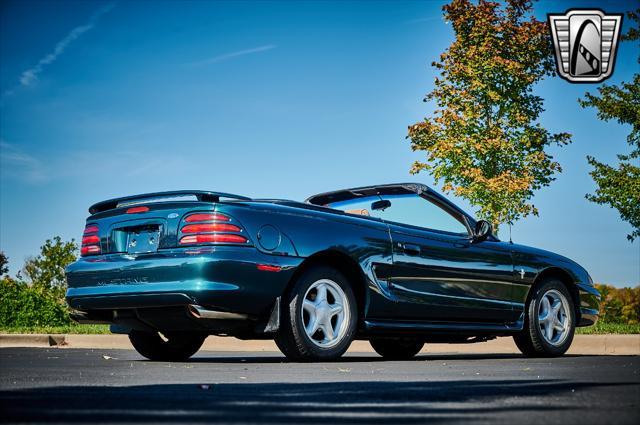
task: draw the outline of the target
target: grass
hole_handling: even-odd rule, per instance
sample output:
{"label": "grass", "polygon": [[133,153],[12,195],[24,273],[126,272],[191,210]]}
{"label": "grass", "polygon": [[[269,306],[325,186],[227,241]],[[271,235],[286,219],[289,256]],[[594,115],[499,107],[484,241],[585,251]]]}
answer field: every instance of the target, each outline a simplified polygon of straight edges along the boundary
{"label": "grass", "polygon": [[[19,333],[32,334],[40,333],[45,334],[110,334],[108,325],[89,325],[71,324],[73,325],[49,327],[45,326],[31,327],[4,327],[0,326],[0,333],[11,333],[15,334]],[[599,322],[594,326],[577,328],[576,334],[640,334],[640,324],[605,323]]]}
{"label": "grass", "polygon": [[75,324],[64,326],[47,326],[25,327],[17,326],[19,327],[4,327],[0,326],[0,333],[19,334],[19,333],[30,334],[110,334],[109,329],[109,325],[97,325]]}
{"label": "grass", "polygon": [[640,334],[640,324],[609,323],[597,322],[595,326],[577,328],[576,334]]}

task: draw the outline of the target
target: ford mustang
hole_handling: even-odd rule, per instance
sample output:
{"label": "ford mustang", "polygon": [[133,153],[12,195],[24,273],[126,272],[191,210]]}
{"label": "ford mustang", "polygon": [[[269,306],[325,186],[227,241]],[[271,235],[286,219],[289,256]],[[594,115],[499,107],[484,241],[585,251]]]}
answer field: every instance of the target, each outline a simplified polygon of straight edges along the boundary
{"label": "ford mustang", "polygon": [[135,350],[150,360],[182,361],[196,353],[208,335],[226,335],[244,339],[272,339],[288,358],[299,361],[320,361],[340,358],[354,339],[368,340],[375,351],[387,359],[408,359],[420,352],[425,343],[474,343],[510,335],[525,356],[558,356],[568,351],[576,326],[589,326],[597,321],[600,296],[586,270],[568,258],[546,251],[498,240],[487,220],[477,220],[432,189],[422,184],[404,183],[345,189],[311,196],[304,202],[273,199],[255,199],[212,191],[178,191],[147,194],[102,201],[90,207],[82,240],[80,259],[66,268],[68,288],[66,295],[74,319],[82,323],[109,323],[113,332],[127,333]]}

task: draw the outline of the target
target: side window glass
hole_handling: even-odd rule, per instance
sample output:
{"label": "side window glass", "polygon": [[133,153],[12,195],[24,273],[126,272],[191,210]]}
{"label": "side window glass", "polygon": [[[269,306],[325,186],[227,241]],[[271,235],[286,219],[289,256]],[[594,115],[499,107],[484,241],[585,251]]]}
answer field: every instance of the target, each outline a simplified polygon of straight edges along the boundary
{"label": "side window glass", "polygon": [[391,202],[391,206],[383,211],[377,211],[382,219],[393,222],[415,226],[428,229],[464,235],[469,234],[466,225],[458,219],[437,205],[417,195],[397,195],[393,196],[382,196],[383,199],[387,199]]}
{"label": "side window glass", "polygon": [[333,203],[328,207],[335,209],[343,211],[349,214],[373,217],[380,218],[382,211],[371,210],[371,204],[379,199],[379,197],[375,197],[368,197],[359,199],[355,199]]}

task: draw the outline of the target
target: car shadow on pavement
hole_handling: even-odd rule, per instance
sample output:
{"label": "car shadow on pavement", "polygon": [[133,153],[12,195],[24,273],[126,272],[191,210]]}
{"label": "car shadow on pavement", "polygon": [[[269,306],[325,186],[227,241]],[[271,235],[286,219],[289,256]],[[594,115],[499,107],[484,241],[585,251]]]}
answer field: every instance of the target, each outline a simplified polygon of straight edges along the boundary
{"label": "car shadow on pavement", "polygon": [[[287,358],[282,355],[276,355],[270,352],[263,355],[259,354],[248,356],[241,354],[236,355],[228,352],[221,353],[205,352],[201,352],[197,356],[190,359],[186,362],[193,363],[247,363],[251,364],[258,363],[286,363],[290,362]],[[414,361],[418,362],[431,361],[462,360],[483,360],[502,359],[526,360],[529,359],[521,354],[501,354],[485,353],[463,354],[455,353],[451,354],[441,353],[433,354],[425,353],[408,360],[399,360],[410,362]],[[368,353],[350,353],[332,362],[336,363],[383,362],[389,361],[377,355]],[[590,357],[593,355],[568,355],[566,354],[559,358],[586,357]]]}
{"label": "car shadow on pavement", "polygon": [[[509,354],[485,353],[475,353],[471,354],[455,353],[448,354],[446,353],[433,353],[435,354],[425,353],[427,354],[422,354],[414,358],[414,360],[432,360],[436,361],[445,360],[477,360],[500,359],[510,359],[529,360],[530,358],[518,353]],[[560,356],[555,359],[582,357],[592,357],[596,355],[588,354],[564,354]],[[536,359],[544,359],[544,357],[540,357]],[[545,359],[553,359],[552,357],[548,357]]]}
{"label": "car shadow on pavement", "polygon": [[104,423],[187,423],[192,422],[259,423],[317,423],[344,424],[449,422],[466,420],[487,421],[514,419],[519,423],[547,421],[552,413],[555,422],[576,422],[576,415],[585,409],[583,396],[588,392],[595,398],[594,392],[621,393],[629,383],[580,383],[549,379],[531,380],[468,380],[403,382],[373,381],[315,383],[222,383],[141,385],[129,386],[60,386],[0,391],[0,407],[3,422]]}

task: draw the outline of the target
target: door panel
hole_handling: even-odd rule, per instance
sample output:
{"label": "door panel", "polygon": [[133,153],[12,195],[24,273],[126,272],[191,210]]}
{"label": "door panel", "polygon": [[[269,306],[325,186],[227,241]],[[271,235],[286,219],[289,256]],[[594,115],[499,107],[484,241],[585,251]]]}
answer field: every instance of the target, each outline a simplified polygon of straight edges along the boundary
{"label": "door panel", "polygon": [[467,321],[500,322],[514,320],[512,279],[513,269],[510,249],[501,242],[486,241],[472,245],[468,237],[428,231],[390,223],[391,236],[393,243],[393,256],[394,263],[389,281],[391,293],[403,304],[398,310],[398,316],[407,319],[413,319],[443,321]]}
{"label": "door panel", "polygon": [[[388,295],[396,302],[381,314],[379,318],[414,320],[504,323],[517,321],[518,309],[514,309],[514,296],[518,295],[513,285],[513,264],[510,245],[493,239],[472,244],[470,238],[469,219],[457,208],[442,198],[425,193],[396,193],[388,194],[376,192],[374,196],[334,203],[331,207],[342,209],[349,213],[376,217],[388,224],[392,245],[393,263],[385,273]],[[390,201],[376,205],[375,201]]]}

